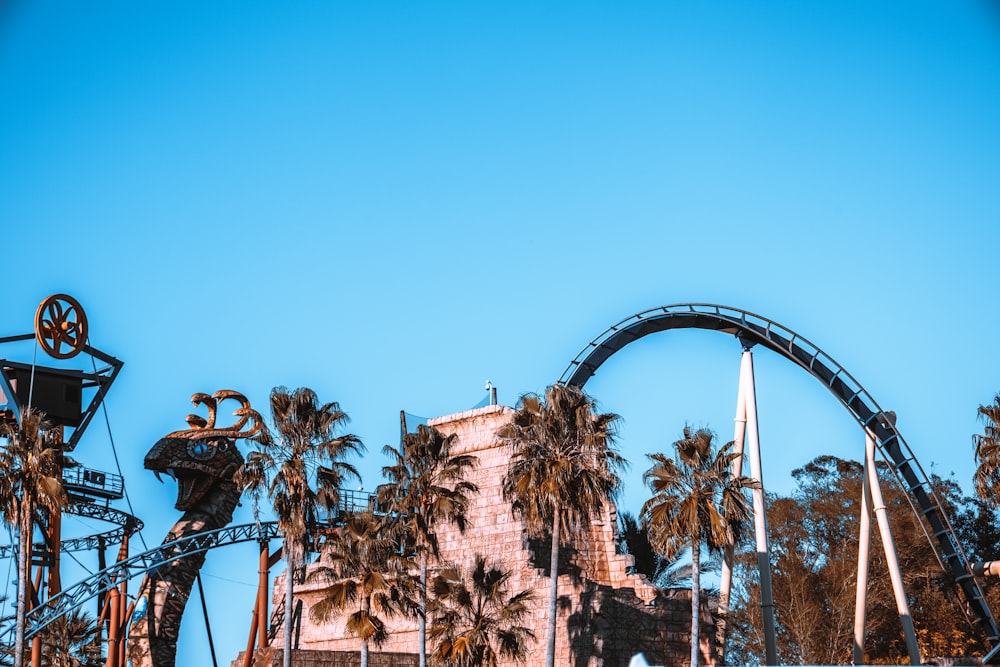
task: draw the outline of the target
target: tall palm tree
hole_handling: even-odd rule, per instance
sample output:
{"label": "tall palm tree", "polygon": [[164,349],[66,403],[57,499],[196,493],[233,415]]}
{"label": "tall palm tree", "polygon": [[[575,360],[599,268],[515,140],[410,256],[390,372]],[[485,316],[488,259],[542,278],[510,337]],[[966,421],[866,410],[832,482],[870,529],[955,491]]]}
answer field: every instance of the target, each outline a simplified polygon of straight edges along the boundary
{"label": "tall palm tree", "polygon": [[345,515],[343,524],[334,529],[324,542],[322,562],[309,573],[307,580],[325,585],[322,599],[309,609],[310,617],[317,622],[328,622],[351,608],[346,624],[347,632],[360,640],[361,667],[367,667],[369,646],[380,646],[390,637],[384,621],[388,618],[400,614],[414,615],[420,613],[418,602],[414,599],[415,587],[410,571],[413,562],[404,555],[400,540],[404,537],[402,525],[393,522],[392,517],[381,517],[369,512],[350,512]]}
{"label": "tall palm tree", "polygon": [[256,497],[263,493],[271,500],[278,524],[283,533],[283,552],[286,563],[286,575],[283,664],[287,667],[291,664],[293,601],[293,580],[299,577],[304,560],[307,537],[323,511],[327,514],[338,507],[340,501],[339,490],[346,479],[360,479],[357,469],[342,460],[346,455],[363,451],[364,447],[359,438],[352,434],[336,435],[337,431],[350,420],[335,401],[320,405],[316,392],[308,388],[299,388],[290,392],[286,387],[276,387],[271,391],[270,402],[274,433],[257,441],[237,475],[237,481]]}
{"label": "tall palm tree", "polygon": [[426,605],[428,560],[440,556],[436,534],[437,525],[443,523],[453,523],[464,534],[469,496],[478,491],[478,486],[465,480],[465,476],[478,462],[478,458],[471,455],[452,455],[452,449],[458,440],[456,435],[445,435],[434,428],[420,425],[416,433],[405,433],[399,450],[387,445],[383,451],[394,464],[383,468],[383,476],[390,480],[378,488],[379,501],[388,505],[390,511],[398,515],[415,547],[420,569],[420,602],[422,612],[419,617],[418,649],[420,667],[426,666]]}
{"label": "tall palm tree", "polygon": [[654,464],[643,476],[653,494],[643,505],[641,514],[644,525],[648,527],[650,543],[666,559],[671,559],[688,546],[691,551],[691,667],[697,667],[699,660],[699,627],[701,552],[704,547],[710,553],[719,553],[725,546],[734,544],[741,535],[750,516],[750,504],[743,490],[755,486],[756,482],[747,478],[732,479],[731,463],[741,455],[732,452],[733,443],[729,442],[716,452],[714,446],[714,433],[705,429],[694,431],[685,425],[682,438],[674,442],[676,457],[670,458],[662,454],[648,455]]}
{"label": "tall palm tree", "polygon": [[42,413],[25,407],[17,424],[0,420],[0,438],[6,439],[8,445],[0,450],[0,509],[6,522],[19,528],[17,611],[15,623],[15,666],[22,667],[24,658],[25,615],[28,609],[29,561],[36,514],[40,510],[47,511],[50,515],[61,511],[68,501],[62,485],[62,469],[64,458],[56,432],[51,430]]}
{"label": "tall palm tree", "polygon": [[523,395],[511,420],[498,431],[498,438],[511,448],[511,459],[502,484],[504,499],[512,503],[512,511],[523,518],[528,535],[539,538],[551,534],[549,613],[546,632],[546,667],[554,666],[558,583],[559,547],[581,533],[590,516],[604,508],[617,492],[621,484],[618,472],[624,467],[624,460],[613,447],[617,414],[597,414],[594,401],[578,387],[557,384],[547,388],[544,399],[534,394]]}
{"label": "tall palm tree", "polygon": [[445,568],[434,578],[432,586],[433,597],[429,604],[431,619],[430,637],[437,643],[433,656],[448,667],[497,667],[500,657],[523,662],[527,659],[529,642],[535,639],[534,633],[522,623],[530,614],[530,603],[534,594],[528,589],[510,596],[508,588],[511,572],[493,563],[487,563],[483,556],[476,554],[475,563],[470,576],[471,588],[467,583],[462,571],[456,567]]}
{"label": "tall palm tree", "polygon": [[978,409],[979,420],[984,423],[984,432],[973,436],[973,442],[975,446],[975,458],[978,465],[974,477],[976,492],[985,501],[995,507],[1000,501],[1000,394],[997,394],[990,405],[980,405]]}

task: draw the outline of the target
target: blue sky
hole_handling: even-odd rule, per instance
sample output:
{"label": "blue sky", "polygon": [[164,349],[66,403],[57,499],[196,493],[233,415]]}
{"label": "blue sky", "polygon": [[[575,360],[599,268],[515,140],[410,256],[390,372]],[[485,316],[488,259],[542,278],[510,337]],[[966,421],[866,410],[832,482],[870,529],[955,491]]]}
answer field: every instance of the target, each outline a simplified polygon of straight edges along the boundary
{"label": "blue sky", "polygon": [[[507,404],[556,380],[579,349],[611,324],[636,312],[668,303],[715,302],[755,311],[807,337],[849,370],[885,408],[897,411],[901,431],[925,468],[970,486],[975,409],[1000,390],[995,256],[1000,234],[1000,9],[995,2],[521,2],[81,3],[13,0],[0,5],[0,212],[5,272],[0,336],[30,332],[36,304],[50,293],[67,292],[80,299],[91,320],[91,343],[126,363],[107,400],[112,435],[96,422],[76,452],[87,466],[113,470],[109,440],[114,437],[147,543],[157,544],[176,517],[173,486],[152,484],[141,457],[158,437],[183,425],[191,393],[232,387],[263,408],[272,385],[312,386],[324,400],[339,400],[371,452],[360,464],[368,489],[378,483],[382,445],[396,443],[398,410],[433,417],[476,405],[489,378]],[[623,415],[622,449],[633,463],[623,505],[635,510],[642,501],[643,453],[666,449],[687,421],[731,439],[740,349],[730,337],[708,332],[675,332],[647,338],[616,355],[587,386],[605,408]],[[765,485],[788,491],[790,469],[823,452],[857,458],[864,438],[826,390],[791,365],[762,350],[756,356]],[[245,573],[231,566],[235,548],[210,555],[203,572],[212,596],[247,611],[214,620],[220,660],[230,660],[245,642],[255,577],[251,546]],[[203,631],[193,614],[186,622],[181,655],[205,656]],[[30,361],[31,348],[0,355]]]}

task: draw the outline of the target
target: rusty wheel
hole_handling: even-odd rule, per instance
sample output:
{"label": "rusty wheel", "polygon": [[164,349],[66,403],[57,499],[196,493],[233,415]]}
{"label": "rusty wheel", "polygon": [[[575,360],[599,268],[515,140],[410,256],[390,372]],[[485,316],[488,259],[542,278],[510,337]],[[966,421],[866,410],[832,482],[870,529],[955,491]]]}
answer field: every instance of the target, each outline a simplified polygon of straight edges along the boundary
{"label": "rusty wheel", "polygon": [[80,304],[71,296],[64,294],[55,294],[43,300],[36,311],[35,322],[35,332],[37,341],[50,356],[60,359],[72,358],[83,350],[87,342],[88,330],[86,315]]}

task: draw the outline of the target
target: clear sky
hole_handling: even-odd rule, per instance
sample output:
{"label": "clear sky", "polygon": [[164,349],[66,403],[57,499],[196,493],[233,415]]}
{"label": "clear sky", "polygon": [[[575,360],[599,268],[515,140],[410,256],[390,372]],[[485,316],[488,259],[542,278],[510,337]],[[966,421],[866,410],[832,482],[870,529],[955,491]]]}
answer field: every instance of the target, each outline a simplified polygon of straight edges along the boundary
{"label": "clear sky", "polygon": [[[96,421],[75,453],[87,466],[114,471],[110,439],[117,445],[134,508],[147,524],[143,539],[153,547],[176,518],[175,489],[142,470],[142,456],[159,437],[182,426],[191,393],[229,388],[245,392],[261,410],[273,385],[309,386],[343,406],[370,451],[360,464],[367,489],[378,484],[382,446],[398,441],[398,410],[428,417],[465,410],[481,400],[489,378],[506,405],[555,381],[579,350],[608,326],[638,311],[669,303],[714,302],[757,312],[807,337],[850,371],[884,408],[897,411],[899,428],[928,473],[951,474],[969,491],[976,407],[1000,391],[996,255],[1000,239],[1000,4],[983,0],[799,2],[246,2],[242,3],[0,0],[0,217],[4,272],[0,336],[31,332],[35,306],[49,293],[70,292],[89,313],[92,344],[126,363],[106,402],[111,429]],[[622,414],[621,449],[633,463],[623,506],[638,509],[645,452],[667,449],[687,421],[731,439],[740,348],[730,336],[691,331],[659,334],[624,349],[586,386],[605,409]],[[864,436],[827,391],[791,364],[762,349],[756,355],[765,486],[789,491],[789,470],[822,453],[859,458]],[[210,553],[204,569],[220,662],[231,660],[246,641],[255,580],[254,546]],[[178,664],[208,664],[203,630],[192,599]],[[30,362],[31,347],[0,356]]]}

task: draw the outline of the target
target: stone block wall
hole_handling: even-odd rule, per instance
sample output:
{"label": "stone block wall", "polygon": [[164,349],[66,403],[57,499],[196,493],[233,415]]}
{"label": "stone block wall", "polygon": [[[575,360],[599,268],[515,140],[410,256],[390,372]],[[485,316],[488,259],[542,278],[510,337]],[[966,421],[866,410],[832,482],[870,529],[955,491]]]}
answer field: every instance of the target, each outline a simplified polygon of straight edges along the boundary
{"label": "stone block wall", "polygon": [[[291,652],[292,663],[293,667],[360,667],[360,653],[354,652],[315,650],[293,650]],[[418,656],[412,653],[398,654],[383,652],[369,654],[369,667],[418,667],[419,663]],[[278,649],[268,657],[258,654],[252,667],[280,667],[283,663],[283,649]],[[242,667],[244,655],[242,651],[236,660],[232,663],[230,667]]]}
{"label": "stone block wall", "polygon": [[[683,665],[689,663],[690,591],[660,591],[649,584],[644,577],[628,573],[633,557],[616,553],[617,520],[615,507],[610,505],[591,521],[587,537],[561,549],[557,630],[557,665],[571,667],[626,666],[634,653],[643,652],[650,664]],[[535,592],[534,611],[530,624],[537,638],[526,665],[544,664],[544,643],[548,609],[548,544],[528,540],[522,521],[513,514],[502,496],[501,485],[507,470],[508,452],[496,442],[495,431],[512,416],[512,409],[502,406],[490,406],[430,420],[429,424],[448,434],[458,434],[457,452],[478,456],[479,464],[469,478],[480,488],[469,508],[467,529],[464,534],[449,526],[439,531],[438,538],[443,562],[456,564],[469,571],[478,553],[512,571],[510,594],[527,589]],[[324,625],[310,623],[307,611],[302,614],[299,648],[328,651],[358,651],[358,640],[346,636],[342,621]],[[414,620],[391,620],[391,638],[380,650],[392,653],[416,653],[418,629]],[[307,609],[319,599],[321,586],[307,584],[295,589]],[[705,639],[702,643],[703,664],[714,665],[714,651]],[[703,610],[703,638],[715,635],[710,615]],[[274,603],[279,600],[285,590],[282,576],[274,584]],[[274,645],[281,646],[280,634]]]}

